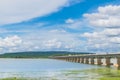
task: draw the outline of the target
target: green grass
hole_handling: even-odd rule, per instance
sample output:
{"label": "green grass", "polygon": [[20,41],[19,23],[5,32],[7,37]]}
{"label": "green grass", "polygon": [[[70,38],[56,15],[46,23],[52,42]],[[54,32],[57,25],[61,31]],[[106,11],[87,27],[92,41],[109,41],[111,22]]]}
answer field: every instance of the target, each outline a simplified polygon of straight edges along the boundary
{"label": "green grass", "polygon": [[107,68],[102,68],[98,69],[90,70],[91,72],[96,73],[102,76],[102,78],[101,76],[99,80],[120,80],[120,70],[118,70]]}
{"label": "green grass", "polygon": [[12,78],[6,78],[0,79],[1,80],[29,80],[24,78],[18,78],[14,77]]}
{"label": "green grass", "polygon": [[100,78],[100,80],[120,80],[120,78],[115,77],[117,78],[111,77],[102,77],[104,78]]}
{"label": "green grass", "polygon": [[[3,79],[0,79],[0,80],[43,80],[42,78],[36,79],[35,78],[17,78],[17,77],[11,77],[11,78],[3,78]],[[50,80],[58,80],[58,79],[52,78]],[[44,80],[46,80],[45,78]],[[47,79],[48,80],[48,79]]]}
{"label": "green grass", "polygon": [[[91,79],[89,80],[120,80],[120,70],[118,70],[107,68],[100,68],[96,69],[84,70],[72,70],[68,71],[70,70],[63,72],[63,76],[64,75],[69,78],[72,78],[73,78],[73,76],[78,80],[78,78],[81,80],[81,79],[84,80],[85,78],[85,80],[90,77]],[[12,77],[13,78],[8,78],[0,79],[1,80],[43,80],[43,78],[37,79],[30,78],[26,78]],[[48,79],[51,80],[60,80],[55,77],[52,77]],[[86,75],[88,76],[78,77],[80,76],[76,76],[74,75],[79,75],[80,74],[81,76],[81,73],[85,75]],[[44,80],[46,80],[45,77]],[[76,79],[72,79],[74,80]],[[72,74],[72,77],[71,76]]]}

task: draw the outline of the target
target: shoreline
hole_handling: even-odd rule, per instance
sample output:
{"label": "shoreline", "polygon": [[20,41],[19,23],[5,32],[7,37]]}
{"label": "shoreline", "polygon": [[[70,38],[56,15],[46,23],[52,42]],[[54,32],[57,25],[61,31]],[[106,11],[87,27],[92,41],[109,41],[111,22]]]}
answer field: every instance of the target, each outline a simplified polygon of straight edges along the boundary
{"label": "shoreline", "polygon": [[1,59],[51,59],[49,58],[0,58]]}
{"label": "shoreline", "polygon": [[[119,80],[120,78],[120,70],[116,70],[108,68],[97,68],[99,69],[94,69],[80,70],[70,70],[72,71],[69,70],[62,74],[63,75],[69,79],[69,76],[71,78],[74,78],[69,80],[76,80],[74,79],[78,80],[78,79],[81,80],[89,80],[87,79],[94,80]],[[48,77],[37,77],[39,78],[35,77],[36,78],[28,77],[12,77],[4,78],[0,78],[0,80],[44,80],[46,79],[49,80],[47,79],[52,80],[64,80],[64,78],[62,77],[56,76],[58,77],[54,76],[50,76]],[[85,76],[80,76],[80,75],[84,75]],[[75,77],[72,77],[73,76]]]}

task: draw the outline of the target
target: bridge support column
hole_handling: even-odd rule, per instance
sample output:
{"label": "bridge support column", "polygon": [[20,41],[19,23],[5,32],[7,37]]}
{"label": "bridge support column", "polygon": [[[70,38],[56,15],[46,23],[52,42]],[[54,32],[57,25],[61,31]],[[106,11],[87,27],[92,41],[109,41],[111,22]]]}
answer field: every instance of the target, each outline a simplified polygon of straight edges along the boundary
{"label": "bridge support column", "polygon": [[81,63],[84,63],[84,58],[81,58]]}
{"label": "bridge support column", "polygon": [[85,58],[85,63],[88,64],[89,64],[89,58]]}
{"label": "bridge support column", "polygon": [[73,62],[75,62],[75,58],[73,58]]}
{"label": "bridge support column", "polygon": [[71,62],[73,62],[73,58],[71,58]]}
{"label": "bridge support column", "polygon": [[91,64],[94,64],[94,58],[91,58]]}
{"label": "bridge support column", "polygon": [[76,62],[77,60],[77,58],[74,58],[73,62]]}
{"label": "bridge support column", "polygon": [[63,59],[66,61],[67,61],[67,58]]}
{"label": "bridge support column", "polygon": [[75,59],[75,62],[77,62],[77,58],[73,58]]}
{"label": "bridge support column", "polygon": [[75,56],[75,61],[77,64],[77,60],[78,60]]}
{"label": "bridge support column", "polygon": [[70,62],[72,62],[72,58],[70,58]]}
{"label": "bridge support column", "polygon": [[110,58],[108,56],[106,59],[106,66],[110,66],[111,65],[110,60]]}
{"label": "bridge support column", "polygon": [[102,58],[97,58],[97,65],[101,65],[102,64],[101,59]]}
{"label": "bridge support column", "polygon": [[120,68],[120,57],[117,57],[117,66],[119,70]]}
{"label": "bridge support column", "polygon": [[74,58],[72,58],[72,62],[74,62]]}
{"label": "bridge support column", "polygon": [[72,58],[72,62],[74,62],[74,58]]}
{"label": "bridge support column", "polygon": [[79,58],[79,63],[81,63],[81,58]]}
{"label": "bridge support column", "polygon": [[71,62],[73,62],[73,58],[71,58]]}
{"label": "bridge support column", "polygon": [[68,63],[70,60],[70,58],[68,58]]}
{"label": "bridge support column", "polygon": [[69,62],[73,61],[71,60],[73,59],[69,58]]}
{"label": "bridge support column", "polygon": [[77,58],[77,62],[80,63],[80,58]]}
{"label": "bridge support column", "polygon": [[70,60],[70,58],[68,58],[68,63]]}

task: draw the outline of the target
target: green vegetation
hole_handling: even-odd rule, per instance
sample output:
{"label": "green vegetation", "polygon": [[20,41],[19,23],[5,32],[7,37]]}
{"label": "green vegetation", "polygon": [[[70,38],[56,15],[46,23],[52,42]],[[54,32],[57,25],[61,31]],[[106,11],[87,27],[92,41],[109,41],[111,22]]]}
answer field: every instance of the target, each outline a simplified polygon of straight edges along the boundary
{"label": "green vegetation", "polygon": [[6,78],[0,79],[1,80],[58,80],[60,79],[52,78],[44,78],[46,79],[42,78],[38,78],[40,79],[34,78],[21,78],[14,77],[10,78]]}
{"label": "green vegetation", "polygon": [[108,77],[104,77],[99,80],[120,80],[120,78]]}
{"label": "green vegetation", "polygon": [[101,76],[99,80],[120,80],[120,70],[117,70],[109,68],[101,68],[99,69],[94,69],[89,71],[95,73],[96,73],[102,76],[102,78]]}
{"label": "green vegetation", "polygon": [[[54,76],[48,77],[34,78],[18,78],[20,77],[16,78],[18,77],[8,78],[0,79],[1,80],[67,80],[65,79],[70,80],[68,79],[73,80],[120,80],[120,70],[118,70],[107,68],[100,68],[98,69],[83,70],[73,70],[63,71],[61,75],[59,76]],[[64,77],[59,77],[62,76]]]}
{"label": "green vegetation", "polygon": [[[46,79],[42,79],[43,78],[35,79],[35,78],[17,78],[17,77],[12,77],[12,78],[3,78],[3,79],[0,79],[0,80],[46,80]],[[51,79],[49,79],[49,80],[58,80],[59,79],[51,78]],[[48,80],[48,79],[47,80]]]}
{"label": "green vegetation", "polygon": [[1,80],[29,80],[24,78],[18,78],[14,77],[12,78],[6,78],[0,79]]}
{"label": "green vegetation", "polygon": [[[80,74],[85,75],[85,77],[83,76],[78,79],[83,80],[90,80],[88,79],[93,80],[120,80],[120,70],[117,70],[109,68],[97,68],[97,69],[83,70],[76,70],[66,71],[65,75],[67,76],[72,75],[76,76],[77,75],[82,75]],[[73,78],[73,80],[74,80],[74,79]]]}
{"label": "green vegetation", "polygon": [[2,54],[1,53],[0,58],[49,58],[51,56],[59,56],[70,55],[83,54],[89,54],[91,53],[79,52],[73,52],[59,51],[41,51],[37,52],[23,52],[9,53]]}

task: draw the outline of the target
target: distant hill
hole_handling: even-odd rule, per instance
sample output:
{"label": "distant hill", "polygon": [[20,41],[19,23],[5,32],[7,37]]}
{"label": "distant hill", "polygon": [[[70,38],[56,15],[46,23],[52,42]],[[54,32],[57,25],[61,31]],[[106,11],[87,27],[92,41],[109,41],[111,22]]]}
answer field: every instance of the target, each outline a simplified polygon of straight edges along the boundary
{"label": "distant hill", "polygon": [[70,55],[83,54],[92,54],[92,53],[78,52],[74,52],[60,51],[41,51],[33,52],[35,51],[31,52],[20,52],[10,53],[0,54],[0,58],[49,58],[51,56],[59,56]]}

